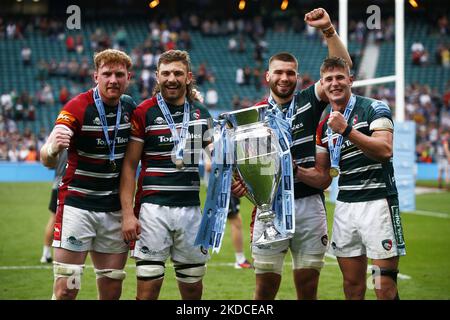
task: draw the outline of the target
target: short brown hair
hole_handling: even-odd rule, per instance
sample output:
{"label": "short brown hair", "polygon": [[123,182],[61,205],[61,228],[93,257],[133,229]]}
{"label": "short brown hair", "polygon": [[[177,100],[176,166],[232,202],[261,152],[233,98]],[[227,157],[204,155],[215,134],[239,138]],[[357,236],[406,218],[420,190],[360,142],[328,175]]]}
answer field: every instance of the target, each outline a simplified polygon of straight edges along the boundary
{"label": "short brown hair", "polygon": [[322,64],[320,68],[320,74],[322,78],[323,73],[327,71],[336,68],[344,69],[350,76],[350,69],[348,64],[346,60],[342,58],[333,56],[325,59]]}
{"label": "short brown hair", "polygon": [[132,61],[130,57],[124,52],[119,50],[113,49],[107,49],[100,52],[95,53],[94,55],[94,59],[95,69],[98,70],[102,65],[107,64],[123,64],[125,65],[127,70],[130,70],[132,66]]}
{"label": "short brown hair", "polygon": [[271,57],[269,60],[269,68],[272,61],[277,60],[285,62],[294,62],[296,65],[298,70],[298,61],[295,56],[288,52],[279,52]]}
{"label": "short brown hair", "polygon": [[[174,62],[182,62],[186,67],[188,73],[191,72],[191,62],[190,57],[188,52],[183,50],[168,50],[161,54],[158,61],[157,68],[158,72],[161,64],[168,64]],[[195,95],[193,91],[195,87],[195,82],[193,77],[192,80],[187,86],[186,93],[187,98],[191,103],[194,99]],[[154,95],[160,92],[160,85],[157,83],[153,91],[153,95]]]}

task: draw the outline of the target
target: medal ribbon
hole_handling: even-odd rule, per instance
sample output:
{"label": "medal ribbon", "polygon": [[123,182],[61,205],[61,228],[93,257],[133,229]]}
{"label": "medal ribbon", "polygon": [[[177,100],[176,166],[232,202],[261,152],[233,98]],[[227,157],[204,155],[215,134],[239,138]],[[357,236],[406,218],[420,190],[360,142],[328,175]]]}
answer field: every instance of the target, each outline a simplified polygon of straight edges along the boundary
{"label": "medal ribbon", "polygon": [[189,114],[190,108],[189,103],[185,99],[182,127],[179,135],[172,116],[167,105],[159,92],[156,96],[158,105],[167,123],[172,134],[175,152],[176,160],[183,160],[184,149],[186,144],[188,127],[189,127]]}
{"label": "medal ribbon", "polygon": [[94,88],[93,95],[94,100],[100,119],[105,138],[107,145],[109,149],[109,159],[110,163],[115,163],[115,156],[114,158],[115,151],[115,147],[116,139],[118,131],[120,125],[122,108],[120,100],[119,99],[119,104],[117,110],[116,118],[116,122],[114,130],[114,136],[112,141],[110,141],[108,131],[108,126],[104,107],[103,102],[100,96],[98,86]]}
{"label": "medal ribbon", "polygon": [[[340,155],[342,142],[343,142],[343,137],[339,134],[337,138],[336,144],[333,143],[333,131],[328,126],[327,130],[328,142],[328,146],[330,153],[331,168],[339,168]],[[356,102],[356,98],[354,94],[352,94],[346,106],[344,113],[344,117],[346,122],[347,122]]]}
{"label": "medal ribbon", "polygon": [[234,153],[229,130],[226,130],[226,120],[214,120],[214,148],[212,158],[211,171],[209,177],[207,194],[200,227],[196,237],[194,245],[200,245],[203,249],[207,250],[212,247],[214,252],[218,253],[220,250],[226,224],[230,199]]}
{"label": "medal ribbon", "polygon": [[293,168],[292,155],[290,149],[292,142],[292,123],[295,106],[295,99],[296,95],[294,95],[285,115],[278,107],[272,96],[269,96],[268,103],[272,108],[268,110],[267,117],[270,126],[276,133],[278,137],[281,149],[279,153],[281,164],[281,171],[282,171],[280,184],[274,201],[273,208],[276,214],[274,224],[278,231],[285,237],[294,234],[295,228],[295,220],[293,214],[295,210],[294,205],[294,185]]}

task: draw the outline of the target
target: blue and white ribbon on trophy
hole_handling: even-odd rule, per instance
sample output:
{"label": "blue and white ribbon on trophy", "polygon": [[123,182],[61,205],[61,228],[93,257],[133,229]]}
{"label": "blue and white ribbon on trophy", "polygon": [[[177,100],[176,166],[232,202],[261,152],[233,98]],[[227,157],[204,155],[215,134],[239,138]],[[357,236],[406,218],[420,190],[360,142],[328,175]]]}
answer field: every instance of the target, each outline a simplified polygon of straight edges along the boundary
{"label": "blue and white ribbon on trophy", "polygon": [[278,137],[281,149],[279,153],[281,161],[281,169],[282,173],[280,185],[276,194],[273,208],[276,214],[274,224],[277,230],[284,236],[288,237],[293,235],[295,231],[295,219],[294,214],[295,210],[294,197],[294,187],[293,166],[292,155],[290,149],[292,142],[292,135],[291,131],[293,114],[295,107],[295,95],[292,100],[288,109],[286,115],[278,108],[272,96],[269,96],[268,102],[271,107],[266,116],[270,126],[276,133]]}
{"label": "blue and white ribbon on trophy", "polygon": [[[338,135],[337,140],[335,145],[333,139],[333,131],[329,126],[327,129],[328,145],[330,156],[331,167],[330,168],[330,176],[334,178],[338,176],[340,172],[339,167],[341,147],[343,140],[342,135]],[[346,122],[347,122],[356,102],[356,98],[354,94],[352,94],[347,104],[343,114]]]}
{"label": "blue and white ribbon on trophy", "polygon": [[226,120],[214,120],[214,149],[212,155],[211,171],[209,176],[208,185],[208,190],[201,223],[194,245],[200,245],[203,250],[207,250],[212,247],[214,252],[219,253],[225,229],[228,212],[230,199],[234,153],[228,130],[226,130]]}

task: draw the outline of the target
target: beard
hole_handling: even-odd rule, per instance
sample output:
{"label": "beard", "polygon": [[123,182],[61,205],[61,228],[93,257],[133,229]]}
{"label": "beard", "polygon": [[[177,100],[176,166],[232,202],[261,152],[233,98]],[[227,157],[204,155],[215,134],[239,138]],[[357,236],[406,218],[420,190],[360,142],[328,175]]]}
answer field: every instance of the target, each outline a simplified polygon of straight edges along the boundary
{"label": "beard", "polygon": [[[164,85],[160,86],[161,93],[164,99],[168,102],[173,104],[173,103],[186,95],[186,87],[181,85],[182,84],[177,84],[176,87],[171,89],[167,88],[167,85]],[[175,85],[171,85],[171,87],[175,87]]]}
{"label": "beard", "polygon": [[286,91],[284,92],[280,92],[277,87],[277,83],[270,83],[270,88],[273,93],[278,97],[283,99],[286,98],[290,97],[294,92],[296,88],[296,83],[292,83],[291,87]]}

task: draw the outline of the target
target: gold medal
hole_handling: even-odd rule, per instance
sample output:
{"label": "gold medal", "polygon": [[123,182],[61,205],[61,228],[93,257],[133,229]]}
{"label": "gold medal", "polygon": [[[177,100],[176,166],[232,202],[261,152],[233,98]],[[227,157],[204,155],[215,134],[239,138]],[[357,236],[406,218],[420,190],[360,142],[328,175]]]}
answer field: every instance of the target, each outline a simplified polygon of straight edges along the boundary
{"label": "gold medal", "polygon": [[184,167],[184,163],[182,159],[177,159],[176,162],[176,168],[178,169],[182,169]]}
{"label": "gold medal", "polygon": [[339,174],[339,168],[337,167],[331,167],[330,169],[330,173],[329,173],[332,178],[337,177]]}

